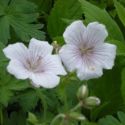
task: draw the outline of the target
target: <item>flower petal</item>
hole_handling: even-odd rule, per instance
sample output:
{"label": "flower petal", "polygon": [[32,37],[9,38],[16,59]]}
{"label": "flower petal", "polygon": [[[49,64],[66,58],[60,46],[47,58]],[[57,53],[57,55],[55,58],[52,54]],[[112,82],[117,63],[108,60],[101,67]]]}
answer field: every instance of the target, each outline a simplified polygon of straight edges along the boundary
{"label": "flower petal", "polygon": [[28,53],[27,49],[23,43],[17,43],[15,44],[11,44],[7,46],[7,47],[3,49],[3,51],[7,58],[12,59],[20,60],[21,61],[25,60],[26,56],[27,58],[27,53]]}
{"label": "flower petal", "polygon": [[29,73],[28,70],[26,70],[22,63],[17,60],[14,60],[10,61],[8,66],[7,67],[8,72],[13,75],[18,79],[27,79],[29,77]]}
{"label": "flower petal", "polygon": [[47,55],[50,55],[52,53],[53,47],[54,46],[52,46],[46,41],[42,41],[32,38],[30,41],[29,47],[30,55],[31,55],[33,59],[37,59],[39,57],[43,57]]}
{"label": "flower petal", "polygon": [[57,86],[59,84],[60,78],[52,73],[48,72],[43,72],[45,73],[36,73],[31,75],[30,77],[32,81],[32,83],[36,88],[36,86],[39,87],[41,86],[45,88],[53,88]]}
{"label": "flower petal", "polygon": [[80,54],[78,49],[77,46],[76,46],[72,44],[66,44],[68,45],[64,45],[59,52],[59,54],[63,62],[67,69],[67,70],[71,72],[75,70],[77,65],[78,65],[80,57],[79,56]]}
{"label": "flower petal", "polygon": [[57,75],[66,75],[67,74],[62,64],[60,57],[57,55],[51,55],[49,56],[45,56],[47,57],[43,58],[41,67],[43,70],[43,71],[47,72],[45,71],[50,72],[51,72]]}
{"label": "flower petal", "polygon": [[85,64],[86,65],[81,65],[81,68],[80,66],[78,70],[77,68],[77,77],[81,80],[87,80],[95,78],[97,78],[103,75],[102,68],[101,68],[97,66],[88,66]]}
{"label": "flower petal", "polygon": [[86,31],[84,37],[85,41],[89,43],[86,43],[90,46],[102,44],[108,35],[108,33],[104,25],[100,24],[97,22],[92,22],[94,23],[89,23],[86,29]]}
{"label": "flower petal", "polygon": [[103,45],[99,47],[100,46],[97,47],[94,53],[93,57],[98,64],[99,62],[101,66],[102,65],[103,68],[108,69],[112,69],[113,65],[114,67],[114,62],[116,55],[116,46],[112,44],[106,43],[103,44]]}
{"label": "flower petal", "polygon": [[79,21],[74,21],[72,24],[67,27],[63,35],[64,38],[66,43],[76,44],[80,42],[83,42],[83,34],[86,28],[81,20],[77,20]]}

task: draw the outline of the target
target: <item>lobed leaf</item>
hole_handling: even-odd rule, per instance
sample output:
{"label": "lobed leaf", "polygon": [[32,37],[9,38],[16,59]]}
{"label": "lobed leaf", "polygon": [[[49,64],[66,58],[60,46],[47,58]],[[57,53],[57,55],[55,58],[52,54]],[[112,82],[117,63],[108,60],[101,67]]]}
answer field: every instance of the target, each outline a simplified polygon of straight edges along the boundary
{"label": "lobed leaf", "polygon": [[1,0],[0,3],[0,28],[0,42],[7,44],[8,40],[12,39],[12,37],[10,36],[14,35],[10,32],[13,30],[17,36],[16,37],[21,39],[23,41],[30,41],[28,40],[32,37],[34,37],[38,39],[44,39],[45,37],[43,32],[39,30],[43,27],[37,22],[38,15],[39,16],[36,10],[37,6],[33,3],[30,2],[26,0],[20,0],[22,1],[16,0],[7,1]]}
{"label": "lobed leaf", "polygon": [[109,115],[104,118],[100,119],[99,121],[99,125],[124,125],[125,123],[125,119],[122,118],[125,118],[125,113],[121,112],[118,112],[117,115],[118,115],[118,119],[114,117]]}

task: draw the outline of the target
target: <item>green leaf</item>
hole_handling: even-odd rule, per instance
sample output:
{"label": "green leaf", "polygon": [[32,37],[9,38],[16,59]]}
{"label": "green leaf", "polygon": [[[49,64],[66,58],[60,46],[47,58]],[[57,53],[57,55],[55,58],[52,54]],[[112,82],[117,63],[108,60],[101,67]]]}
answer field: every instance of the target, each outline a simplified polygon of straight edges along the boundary
{"label": "green leaf", "polygon": [[124,113],[120,111],[119,113],[118,111],[118,116],[120,121],[124,124],[125,124],[125,113]]}
{"label": "green leaf", "polygon": [[37,4],[38,5],[38,9],[40,13],[49,12],[51,7],[52,7],[52,0],[29,0]]}
{"label": "green leaf", "polygon": [[7,43],[8,39],[10,39],[10,31],[9,33],[10,30],[9,21],[7,17],[3,17],[3,19],[1,16],[0,21],[0,28],[1,26],[0,31],[0,35],[1,33],[0,38],[0,42]]}
{"label": "green leaf", "polygon": [[110,114],[112,114],[120,110],[124,110],[125,107],[121,93],[121,75],[122,69],[118,66],[120,65],[116,65],[113,69],[108,71],[104,71],[104,73],[102,77],[97,79],[91,80],[89,82],[89,86],[91,94],[92,95],[94,95],[100,98],[101,102],[101,105],[91,111],[91,118],[92,120],[96,120],[97,118],[102,117],[105,115]]}
{"label": "green leaf", "polygon": [[119,121],[115,118],[112,116],[106,116],[106,117],[100,120],[99,123],[101,125],[121,125]]}
{"label": "green leaf", "polygon": [[122,78],[121,76],[122,81],[121,90],[124,102],[125,104],[125,68],[123,68],[122,73]]}
{"label": "green leaf", "polygon": [[64,31],[66,26],[67,26],[67,23],[64,22],[63,19],[75,20],[80,18],[81,17],[80,2],[79,4],[78,0],[57,0],[55,3],[54,7],[51,12],[49,17],[48,18],[48,24],[47,28],[50,36],[53,38],[59,36],[61,36],[62,35]]}
{"label": "green leaf", "polygon": [[20,104],[24,111],[28,111],[34,108],[35,108],[35,107],[37,104],[39,98],[38,97],[35,91],[33,90],[28,90],[26,91],[21,94],[20,94],[18,99]]}
{"label": "green leaf", "polygon": [[7,106],[9,101],[10,101],[11,97],[15,94],[6,87],[0,87],[0,104],[5,105],[3,106]]}
{"label": "green leaf", "polygon": [[125,27],[125,10],[124,6],[115,0],[114,0],[115,2],[114,1],[116,9],[118,16]]}
{"label": "green leaf", "polygon": [[[15,94],[15,92],[23,90],[29,87],[28,83],[25,81],[16,80],[16,79],[5,72],[0,71],[1,76],[0,77],[0,103],[4,105],[5,106],[7,106],[9,102]],[[3,70],[5,70],[4,68]]]}
{"label": "green leaf", "polygon": [[2,66],[5,65],[7,61],[7,58],[5,58],[3,51],[4,46],[5,47],[3,43],[0,42],[0,67],[4,67]]}
{"label": "green leaf", "polygon": [[14,111],[10,113],[9,116],[5,116],[4,114],[4,124],[7,125],[26,125],[26,113],[25,113],[21,111]]}
{"label": "green leaf", "polygon": [[24,41],[28,41],[31,37],[34,37],[40,39],[44,39],[44,33],[41,31],[39,30],[43,27],[42,25],[37,23],[38,14],[36,10],[36,5],[26,0],[20,0],[22,1],[17,0],[13,0],[4,2],[4,0],[1,0],[0,3],[0,15],[1,13],[0,20],[0,38],[0,42],[4,43],[5,45],[8,41],[8,40],[12,39],[12,36],[15,35],[10,32],[13,31],[14,31],[17,36],[15,37],[18,38],[19,38]]}
{"label": "green leaf", "polygon": [[110,115],[106,116],[106,117],[99,120],[99,125],[124,125],[125,123],[125,119],[122,118],[125,118],[125,113],[121,112],[117,112],[119,113],[116,115],[118,115],[118,119],[117,119],[114,117]]}
{"label": "green leaf", "polygon": [[101,9],[94,5],[84,0],[78,0],[80,1],[83,12],[85,14],[85,18],[87,22],[88,23],[93,21],[97,21],[105,25],[109,33],[109,38],[115,39],[120,41],[124,41],[123,35],[121,31],[120,30],[120,29],[116,23],[110,16],[106,11],[106,10]]}

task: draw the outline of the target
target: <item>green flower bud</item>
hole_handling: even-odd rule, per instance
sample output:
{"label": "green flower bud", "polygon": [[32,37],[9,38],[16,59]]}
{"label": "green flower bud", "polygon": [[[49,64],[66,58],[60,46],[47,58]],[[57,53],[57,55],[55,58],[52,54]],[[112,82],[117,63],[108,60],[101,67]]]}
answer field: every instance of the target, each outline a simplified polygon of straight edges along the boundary
{"label": "green flower bud", "polygon": [[86,117],[82,114],[78,112],[70,112],[69,116],[71,119],[75,119],[81,121],[87,120],[86,119]]}
{"label": "green flower bud", "polygon": [[92,108],[96,106],[100,105],[101,102],[99,98],[98,97],[90,96],[91,97],[87,97],[84,101],[84,107],[92,109],[90,108]]}
{"label": "green flower bud", "polygon": [[53,41],[52,46],[53,44],[54,52],[57,53],[58,53],[60,48],[60,47],[57,41]]}
{"label": "green flower bud", "polygon": [[88,97],[89,91],[87,86],[85,85],[83,85],[78,89],[77,96],[79,100],[83,100]]}
{"label": "green flower bud", "polygon": [[37,118],[34,114],[29,112],[28,115],[28,119],[27,119],[29,123],[36,124],[38,123],[38,119]]}

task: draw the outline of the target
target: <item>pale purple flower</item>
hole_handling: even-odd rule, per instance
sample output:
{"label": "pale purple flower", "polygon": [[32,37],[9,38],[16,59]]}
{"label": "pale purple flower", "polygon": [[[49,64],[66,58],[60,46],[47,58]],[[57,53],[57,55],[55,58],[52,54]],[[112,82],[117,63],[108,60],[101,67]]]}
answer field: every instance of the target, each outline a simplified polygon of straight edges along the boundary
{"label": "pale purple flower", "polygon": [[92,78],[96,78],[102,76],[103,72],[103,69],[112,69],[112,67],[113,67],[116,54],[116,46],[112,44],[106,43],[104,42],[106,38],[108,35],[108,33],[104,25],[100,24],[97,22],[93,22],[88,24],[87,27],[82,23],[83,22],[79,20],[72,23],[72,24],[67,27],[63,35],[64,38],[66,43],[61,49],[60,52],[59,52],[63,62],[66,67],[68,71],[73,72],[71,71],[76,71],[77,73],[78,78],[82,80],[87,80]]}
{"label": "pale purple flower", "polygon": [[43,86],[41,87],[48,88],[52,88],[58,85],[60,80],[60,77],[57,75],[66,75],[66,72],[63,67],[61,61],[60,57],[57,55],[52,55],[52,53],[53,47],[45,41],[40,41],[33,38],[30,40],[29,47],[28,49],[23,43],[18,43],[12,44],[5,48],[3,51],[6,56],[6,57],[10,59],[9,66],[8,64],[7,69],[9,73],[14,75],[17,79],[30,79],[33,86],[38,87]]}

